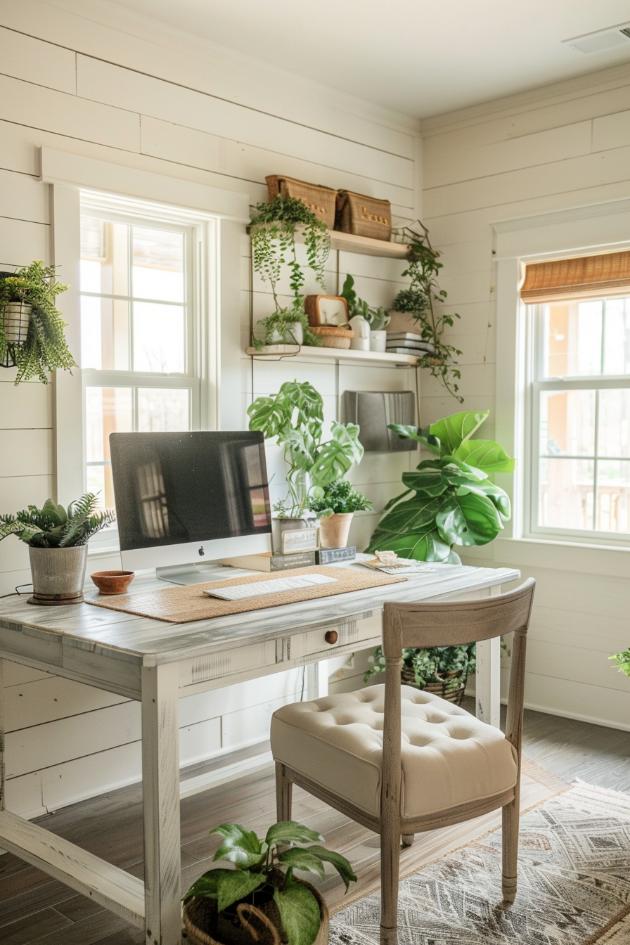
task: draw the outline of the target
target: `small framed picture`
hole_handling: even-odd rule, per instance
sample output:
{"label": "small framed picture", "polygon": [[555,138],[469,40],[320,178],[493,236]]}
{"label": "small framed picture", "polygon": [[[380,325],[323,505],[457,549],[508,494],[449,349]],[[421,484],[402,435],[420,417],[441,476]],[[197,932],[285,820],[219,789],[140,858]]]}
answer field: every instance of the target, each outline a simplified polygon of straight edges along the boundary
{"label": "small framed picture", "polygon": [[327,326],[345,326],[348,321],[348,308],[346,299],[340,296],[328,295],[308,295],[305,300],[305,309],[311,325],[316,327]]}

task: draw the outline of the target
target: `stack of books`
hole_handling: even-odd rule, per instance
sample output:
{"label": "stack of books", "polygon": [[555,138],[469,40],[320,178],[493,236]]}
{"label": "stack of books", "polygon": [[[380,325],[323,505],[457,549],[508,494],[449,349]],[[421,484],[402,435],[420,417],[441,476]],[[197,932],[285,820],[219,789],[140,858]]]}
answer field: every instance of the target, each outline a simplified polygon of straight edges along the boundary
{"label": "stack of books", "polygon": [[354,560],[356,556],[356,546],[349,546],[344,548],[328,549],[320,549],[310,552],[299,552],[282,555],[269,552],[223,559],[219,562],[225,566],[258,571],[275,571],[320,565],[326,565]]}
{"label": "stack of books", "polygon": [[420,334],[412,332],[401,331],[399,332],[387,332],[387,338],[386,349],[388,353],[417,355],[419,357],[429,354],[433,354],[435,350],[433,345],[429,342],[423,340]]}

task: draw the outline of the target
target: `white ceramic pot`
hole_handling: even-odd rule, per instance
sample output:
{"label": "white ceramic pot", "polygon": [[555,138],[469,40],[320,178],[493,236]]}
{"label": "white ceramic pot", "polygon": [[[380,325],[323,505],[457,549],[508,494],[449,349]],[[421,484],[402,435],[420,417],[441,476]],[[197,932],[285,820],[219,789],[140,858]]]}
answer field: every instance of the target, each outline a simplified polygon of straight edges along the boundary
{"label": "white ceramic pot", "polygon": [[332,515],[321,518],[319,522],[320,536],[320,548],[345,548],[348,543],[348,538],[353,516],[353,513],[337,513]]}
{"label": "white ceramic pot", "polygon": [[29,602],[49,605],[77,603],[83,600],[83,590],[87,559],[87,545],[64,548],[43,548],[29,547],[29,551],[33,588],[33,594]]}
{"label": "white ceramic pot", "polygon": [[22,302],[9,302],[4,305],[0,315],[3,322],[5,338],[8,343],[16,343],[20,344],[25,342],[27,335],[32,309],[32,305]]}
{"label": "white ceramic pot", "polygon": [[351,346],[352,350],[361,350],[368,351],[370,348],[370,331],[368,322],[362,316],[355,316],[348,322],[353,332]]}
{"label": "white ceramic pot", "polygon": [[277,330],[272,333],[270,339],[270,344],[294,344],[303,345],[303,326],[301,322],[297,321],[287,326],[287,330],[284,334]]}
{"label": "white ceramic pot", "polygon": [[387,330],[370,331],[370,350],[377,352],[386,352]]}

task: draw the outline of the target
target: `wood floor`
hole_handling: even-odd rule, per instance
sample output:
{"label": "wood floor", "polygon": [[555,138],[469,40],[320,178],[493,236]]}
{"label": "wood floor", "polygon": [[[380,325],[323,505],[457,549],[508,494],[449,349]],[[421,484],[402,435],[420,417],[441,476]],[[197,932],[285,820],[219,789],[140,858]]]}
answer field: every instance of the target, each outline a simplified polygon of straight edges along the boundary
{"label": "wood floor", "polygon": [[[0,943],[11,945],[141,945],[144,936],[90,900],[80,896],[11,855],[0,856]],[[530,762],[524,784],[524,805],[535,804],[577,777],[605,787],[630,792],[630,734],[530,712],[526,714],[525,753]],[[207,835],[210,826],[233,819],[261,832],[275,819],[273,782],[271,772],[185,799],[182,803],[182,862],[186,884],[207,869],[217,841]],[[72,807],[40,819],[41,824],[139,876],[142,872],[142,821],[139,789],[135,786]],[[378,838],[296,789],[294,817],[322,831],[329,845],[350,856],[360,878],[352,896],[361,895],[378,883]],[[482,820],[421,836],[411,848],[402,852],[402,873],[410,873],[431,859],[484,833],[495,821],[494,814]],[[336,881],[328,881],[324,891],[333,908],[342,893]]]}

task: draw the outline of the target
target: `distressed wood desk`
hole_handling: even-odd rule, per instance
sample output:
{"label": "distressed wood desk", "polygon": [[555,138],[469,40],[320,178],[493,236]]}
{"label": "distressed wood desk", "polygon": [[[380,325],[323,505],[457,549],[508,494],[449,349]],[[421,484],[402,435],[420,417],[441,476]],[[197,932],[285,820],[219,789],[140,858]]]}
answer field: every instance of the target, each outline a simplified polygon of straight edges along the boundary
{"label": "distressed wood desk", "polygon": [[[28,606],[22,597],[3,601],[0,610],[0,657],[135,699],[142,704],[142,767],[144,810],[144,881],[4,809],[4,780],[2,758],[2,716],[0,700],[0,848],[8,850],[145,930],[147,945],[179,945],[181,934],[180,907],[180,847],[178,715],[178,697],[258,677],[374,646],[380,642],[382,604],[388,600],[411,601],[444,597],[477,597],[499,592],[501,585],[519,578],[515,570],[442,566],[414,576],[404,583],[211,620],[175,625],[81,604],[56,608]],[[487,721],[499,724],[499,640],[479,645],[477,677],[477,714]],[[138,579],[134,587],[146,589],[155,578]],[[333,645],[324,636],[331,628],[338,632]]]}

